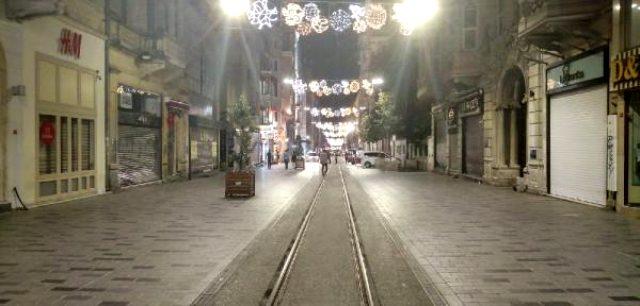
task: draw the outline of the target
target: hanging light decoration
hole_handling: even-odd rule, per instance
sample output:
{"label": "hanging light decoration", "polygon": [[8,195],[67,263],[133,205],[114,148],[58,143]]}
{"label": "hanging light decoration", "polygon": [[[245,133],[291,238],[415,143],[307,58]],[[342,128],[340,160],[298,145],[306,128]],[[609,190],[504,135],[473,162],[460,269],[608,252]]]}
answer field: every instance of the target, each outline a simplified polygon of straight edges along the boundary
{"label": "hanging light decoration", "polygon": [[277,8],[269,8],[267,0],[257,0],[252,3],[248,12],[247,11],[247,16],[251,24],[257,26],[261,30],[264,26],[271,28],[274,22],[278,21],[278,13]]}
{"label": "hanging light decoration", "polygon": [[302,36],[307,36],[313,33],[313,30],[310,22],[304,21],[303,20],[296,28],[296,32]]}
{"label": "hanging light decoration", "polygon": [[351,27],[353,22],[351,18],[351,15],[345,11],[341,9],[337,9],[339,10],[333,12],[331,15],[330,20],[330,24],[333,29],[337,32],[342,32],[350,28]]}
{"label": "hanging light decoration", "polygon": [[366,32],[368,28],[368,24],[367,24],[366,20],[362,19],[357,19],[359,20],[355,20],[353,24],[353,29],[356,33],[360,34]]}
{"label": "hanging light decoration", "polygon": [[316,18],[320,17],[320,10],[317,4],[313,3],[309,3],[305,5],[303,9],[304,9],[305,18],[307,21],[311,21]]}
{"label": "hanging light decoration", "polygon": [[311,24],[314,31],[319,34],[326,32],[329,28],[330,26],[330,22],[327,18],[320,16],[319,17],[312,19]]}
{"label": "hanging light decoration", "polygon": [[363,19],[365,16],[366,11],[364,7],[363,7],[359,5],[353,4],[349,6],[349,10],[351,11],[351,18],[353,18],[355,20]]}
{"label": "hanging light decoration", "polygon": [[341,84],[340,84],[337,83],[332,86],[332,90],[333,94],[337,95],[341,93],[342,93],[342,89],[343,89]]}
{"label": "hanging light decoration", "polygon": [[326,96],[330,96],[333,92],[332,88],[327,86],[324,86],[322,90],[322,93]]}
{"label": "hanging light decoration", "polygon": [[360,83],[358,81],[354,80],[349,85],[349,87],[350,91],[355,93],[360,91]]}
{"label": "hanging light decoration", "polygon": [[380,4],[370,4],[366,6],[365,19],[369,27],[375,30],[380,30],[386,24],[388,15],[386,9]]}
{"label": "hanging light decoration", "polygon": [[296,26],[302,22],[305,16],[305,12],[301,6],[296,3],[289,3],[284,7],[282,9],[282,15],[284,18],[285,23],[289,26]]}
{"label": "hanging light decoration", "polygon": [[311,81],[308,86],[309,90],[312,92],[316,92],[320,91],[321,86],[320,85],[318,81]]}

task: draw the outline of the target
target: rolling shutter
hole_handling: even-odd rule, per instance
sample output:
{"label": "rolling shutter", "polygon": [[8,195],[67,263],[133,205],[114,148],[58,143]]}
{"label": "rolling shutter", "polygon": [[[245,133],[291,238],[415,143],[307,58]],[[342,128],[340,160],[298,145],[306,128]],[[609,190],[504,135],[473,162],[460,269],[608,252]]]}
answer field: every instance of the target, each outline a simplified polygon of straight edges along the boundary
{"label": "rolling shutter", "polygon": [[117,155],[120,167],[119,177],[121,186],[129,186],[142,184],[161,180],[161,130],[156,128],[125,125],[120,124],[118,128],[119,132],[118,150]]}
{"label": "rolling shutter", "polygon": [[464,173],[482,179],[484,166],[484,160],[483,156],[484,150],[483,143],[483,135],[484,133],[481,114],[474,116],[466,117],[463,119],[464,135]]}
{"label": "rolling shutter", "polygon": [[606,86],[597,86],[552,96],[550,104],[550,180],[551,194],[558,197],[575,201],[605,206],[606,196],[607,105],[607,93]]}

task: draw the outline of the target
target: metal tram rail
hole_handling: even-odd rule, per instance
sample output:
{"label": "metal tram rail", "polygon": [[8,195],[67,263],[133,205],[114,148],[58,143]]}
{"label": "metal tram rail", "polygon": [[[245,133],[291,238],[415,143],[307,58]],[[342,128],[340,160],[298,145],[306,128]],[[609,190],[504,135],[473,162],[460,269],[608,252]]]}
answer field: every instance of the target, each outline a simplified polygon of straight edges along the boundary
{"label": "metal tram rail", "polygon": [[[271,306],[280,304],[282,296],[286,290],[286,284],[294,268],[295,261],[301,244],[308,229],[311,217],[320,197],[321,193],[325,186],[326,179],[323,178],[305,214],[295,237],[292,241],[280,265],[276,276],[270,288],[266,293],[261,305],[266,305]],[[375,302],[372,290],[372,284],[369,275],[365,258],[350,199],[344,178],[342,167],[338,166],[343,193],[345,208],[349,218],[349,223],[351,242],[353,250],[353,259],[355,263],[358,285],[361,291],[361,295],[363,304],[369,306],[374,306]]]}

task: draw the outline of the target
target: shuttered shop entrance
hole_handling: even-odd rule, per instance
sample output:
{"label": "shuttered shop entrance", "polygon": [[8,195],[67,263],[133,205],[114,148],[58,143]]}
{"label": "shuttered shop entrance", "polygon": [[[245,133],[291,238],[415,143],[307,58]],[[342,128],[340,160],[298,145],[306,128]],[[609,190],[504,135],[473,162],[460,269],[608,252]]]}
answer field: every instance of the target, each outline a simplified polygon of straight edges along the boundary
{"label": "shuttered shop entrance", "polygon": [[550,102],[550,189],[552,195],[569,200],[600,205],[604,205],[606,198],[607,106],[607,93],[606,86],[597,86],[552,96]]}
{"label": "shuttered shop entrance", "polygon": [[482,178],[483,174],[484,161],[483,158],[483,136],[482,115],[476,115],[463,118],[463,146],[463,170],[465,174],[479,178]]}
{"label": "shuttered shop entrance", "polygon": [[191,173],[195,175],[204,174],[209,174],[218,167],[218,130],[203,127],[193,126],[190,131],[191,143]]}
{"label": "shuttered shop entrance", "polygon": [[[446,170],[447,164],[447,155],[446,157],[447,149],[447,125],[445,120],[441,118],[436,118],[436,122],[435,126],[436,130],[435,136],[435,144],[436,148],[435,152],[436,162],[436,168],[442,170]],[[439,113],[440,117],[442,117],[442,113]]]}
{"label": "shuttered shop entrance", "polygon": [[118,153],[117,154],[120,167],[119,177],[121,186],[129,186],[142,184],[161,180],[161,130],[157,128],[124,125],[120,124],[119,130]]}

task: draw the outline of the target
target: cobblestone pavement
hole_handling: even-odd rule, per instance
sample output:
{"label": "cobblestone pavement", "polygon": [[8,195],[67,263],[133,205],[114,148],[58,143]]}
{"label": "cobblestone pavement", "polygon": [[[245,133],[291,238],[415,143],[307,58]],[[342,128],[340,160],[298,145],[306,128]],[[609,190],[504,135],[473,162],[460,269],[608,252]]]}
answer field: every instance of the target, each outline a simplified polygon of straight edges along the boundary
{"label": "cobblestone pavement", "polygon": [[436,174],[385,172],[350,167],[350,171],[368,193],[420,266],[451,305],[640,305],[640,221],[630,220],[612,212],[536,195],[517,193],[510,190],[477,184]]}
{"label": "cobblestone pavement", "polygon": [[258,171],[257,197],[250,200],[224,200],[223,175],[187,182],[144,187],[117,194],[98,197],[33,209],[27,212],[17,212],[0,215],[0,304],[19,305],[189,305],[243,248],[285,208],[298,192],[319,170],[311,166],[307,171],[301,172],[278,170]]}

